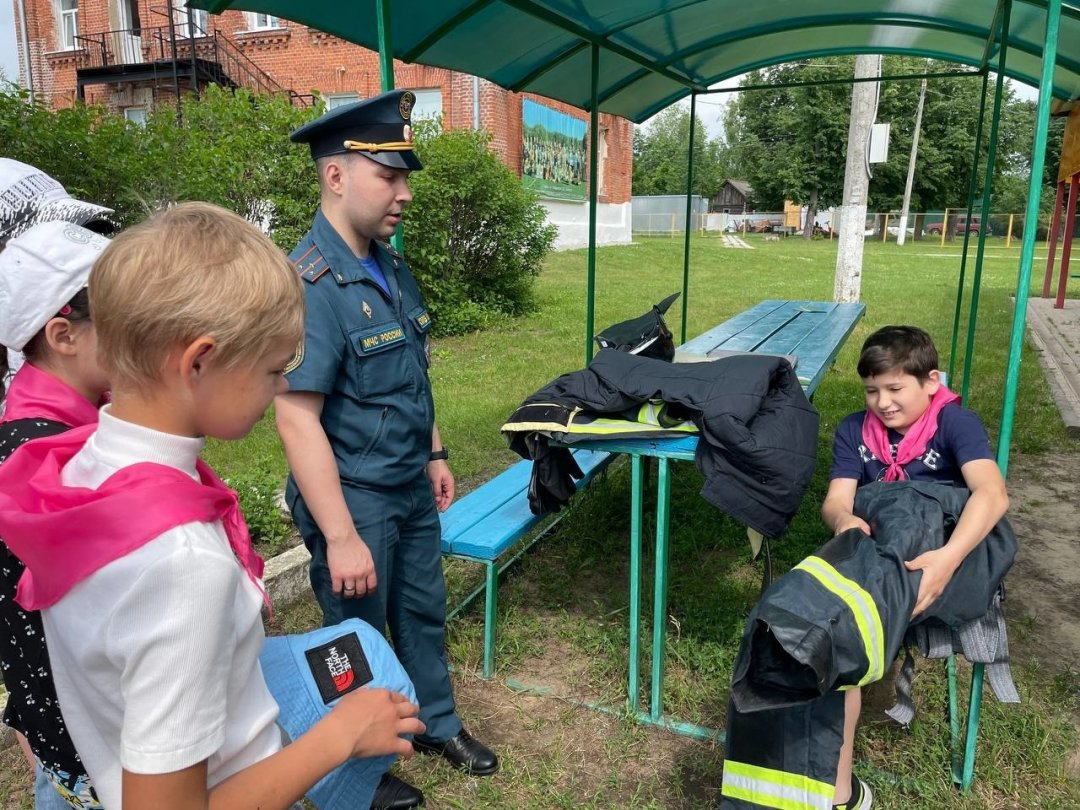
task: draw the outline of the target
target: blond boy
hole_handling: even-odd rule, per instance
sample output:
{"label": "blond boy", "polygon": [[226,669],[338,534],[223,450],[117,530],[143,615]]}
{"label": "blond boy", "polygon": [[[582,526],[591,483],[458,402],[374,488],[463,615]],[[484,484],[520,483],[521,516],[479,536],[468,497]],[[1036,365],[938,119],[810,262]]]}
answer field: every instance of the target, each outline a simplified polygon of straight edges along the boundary
{"label": "blond boy", "polygon": [[[233,495],[198,458],[206,438],[242,439],[261,418],[274,397],[287,389],[283,374],[303,334],[304,305],[300,284],[285,258],[267,238],[240,217],[205,203],[186,203],[159,214],[115,239],[95,266],[90,281],[90,303],[97,331],[99,360],[112,381],[112,404],[102,410],[99,424],[24,446],[0,471],[0,527],[13,550],[28,562],[19,600],[41,609],[65,720],[106,808],[288,808],[322,777],[353,757],[412,753],[404,734],[423,732],[415,706],[402,695],[372,688],[351,692],[303,736],[283,748],[277,709],[257,662],[263,646],[261,561],[254,553]],[[29,473],[37,483],[33,504],[15,478]],[[28,522],[38,540],[26,541]]]}

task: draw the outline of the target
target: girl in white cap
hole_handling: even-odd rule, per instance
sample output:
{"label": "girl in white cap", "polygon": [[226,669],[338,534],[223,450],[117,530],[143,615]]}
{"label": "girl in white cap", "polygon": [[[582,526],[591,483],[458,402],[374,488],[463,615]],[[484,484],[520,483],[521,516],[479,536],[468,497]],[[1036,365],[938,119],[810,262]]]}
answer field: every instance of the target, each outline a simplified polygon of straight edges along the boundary
{"label": "girl in white cap", "polygon": [[[86,284],[94,262],[109,240],[70,222],[58,221],[35,225],[7,243],[0,254],[0,381],[6,377],[9,350],[22,352],[26,359],[6,390],[0,382],[0,463],[26,441],[97,422],[97,407],[109,384],[96,362],[96,336],[90,319]],[[0,669],[9,695],[2,721],[15,729],[36,772],[35,803],[38,810],[72,807],[88,809],[101,807],[61,716],[48,660],[40,613],[21,610],[13,598],[23,565],[0,540]]]}

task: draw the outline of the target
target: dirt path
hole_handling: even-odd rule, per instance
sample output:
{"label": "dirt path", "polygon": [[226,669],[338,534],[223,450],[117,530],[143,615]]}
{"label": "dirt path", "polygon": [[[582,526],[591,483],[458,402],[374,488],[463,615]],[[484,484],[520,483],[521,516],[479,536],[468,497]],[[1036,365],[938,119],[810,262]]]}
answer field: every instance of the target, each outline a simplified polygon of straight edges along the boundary
{"label": "dirt path", "polygon": [[1007,615],[1020,632],[1010,633],[1019,642],[1014,654],[1037,657],[1042,665],[1054,672],[1080,668],[1080,452],[1046,454],[1035,457],[1013,456],[1010,462],[1008,481],[1011,503],[1010,516],[1020,542],[1018,559],[1007,580]]}

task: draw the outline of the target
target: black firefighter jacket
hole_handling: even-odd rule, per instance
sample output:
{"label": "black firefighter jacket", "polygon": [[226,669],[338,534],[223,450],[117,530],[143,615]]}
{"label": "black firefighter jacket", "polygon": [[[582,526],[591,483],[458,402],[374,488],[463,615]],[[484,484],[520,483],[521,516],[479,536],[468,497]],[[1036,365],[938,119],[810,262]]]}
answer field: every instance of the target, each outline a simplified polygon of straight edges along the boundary
{"label": "black firefighter jacket", "polygon": [[767,537],[781,537],[797,510],[816,464],[818,415],[806,397],[790,364],[781,357],[749,354],[700,363],[675,364],[612,350],[600,350],[587,368],[561,376],[526,399],[503,427],[511,446],[519,455],[549,465],[549,472],[534,470],[534,479],[557,483],[558,475],[550,475],[550,469],[569,469],[569,451],[537,442],[538,412],[544,412],[544,421],[570,424],[570,413],[578,408],[602,414],[624,413],[654,399],[668,404],[673,417],[692,421],[700,431],[695,460],[706,479],[701,494],[706,500]]}
{"label": "black firefighter jacket", "polygon": [[969,496],[969,490],[944,484],[905,481],[865,485],[856,492],[855,511],[873,530],[869,539],[857,528],[836,536],[768,589],[751,613],[734,669],[727,732],[722,808],[774,807],[763,798],[783,795],[793,808],[830,808],[843,725],[842,689],[865,685],[881,678],[900,649],[909,626],[932,622],[955,628],[986,615],[1017,552],[1017,541],[1007,520],[1002,519],[985,539],[969,553],[937,601],[912,622],[910,618],[916,600],[921,574],[907,571],[903,562],[945,544]]}

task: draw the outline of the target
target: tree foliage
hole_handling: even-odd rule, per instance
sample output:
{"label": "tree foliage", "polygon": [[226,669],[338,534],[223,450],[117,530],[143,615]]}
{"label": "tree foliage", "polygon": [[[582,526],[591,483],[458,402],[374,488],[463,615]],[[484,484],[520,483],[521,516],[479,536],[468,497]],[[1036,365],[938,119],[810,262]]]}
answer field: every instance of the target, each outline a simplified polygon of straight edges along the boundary
{"label": "tree foliage", "polygon": [[[725,122],[736,171],[751,182],[761,207],[778,209],[786,199],[805,204],[816,189],[821,206],[841,203],[851,95],[850,83],[810,87],[774,88],[742,92],[729,106]],[[964,205],[968,195],[982,87],[979,76],[929,79],[911,199],[911,210],[924,211]],[[871,210],[898,210],[902,203],[919,93],[919,81],[894,81],[882,83],[876,121],[891,123],[889,161],[873,165],[868,204]],[[1004,88],[997,157],[992,189],[995,209],[1016,204],[1014,191],[1029,171],[1034,105],[1017,99],[1011,87]],[[747,75],[744,86],[850,78],[853,70],[853,58],[834,57],[776,66]],[[955,68],[948,63],[903,56],[887,56],[882,75],[922,74]],[[975,197],[981,197],[992,106],[993,79],[991,75]],[[1050,153],[1047,160],[1049,173],[1056,173],[1057,156]],[[1050,150],[1060,149],[1060,133],[1051,135]]]}
{"label": "tree foliage", "polygon": [[22,92],[0,93],[0,136],[5,155],[36,166],[59,180],[74,195],[114,208],[120,226],[142,220],[151,210],[179,201],[197,199],[213,202],[267,226],[280,247],[289,251],[307,229],[317,203],[317,181],[305,150],[288,146],[288,133],[311,118],[313,111],[295,108],[284,97],[269,95],[254,96],[242,89],[233,93],[211,85],[202,97],[183,96],[179,122],[173,106],[161,106],[152,111],[143,128],[101,107],[80,105],[54,111],[42,105],[29,103]]}
{"label": "tree foliage", "polygon": [[437,328],[448,334],[480,329],[502,316],[523,314],[533,309],[532,284],[557,234],[556,227],[546,223],[546,212],[533,193],[488,149],[492,136],[483,132],[452,130],[436,134],[437,130],[421,128],[417,152],[426,169],[411,176],[413,199],[405,218],[405,238],[410,264],[423,291]]}
{"label": "tree foliage", "polygon": [[[75,196],[115,208],[118,225],[134,224],[159,207],[186,200],[205,200],[233,210],[265,228],[282,250],[291,251],[309,227],[320,199],[317,178],[307,148],[290,145],[288,134],[323,110],[294,108],[283,96],[257,95],[210,86],[202,97],[183,96],[178,119],[175,106],[158,106],[141,127],[101,107],[80,105],[56,111],[31,101],[19,88],[0,86],[0,139],[3,155],[37,166],[60,181]],[[434,315],[434,329],[441,334],[478,329],[503,316],[520,314],[530,309],[532,282],[555,236],[554,228],[545,223],[545,209],[491,153],[484,134],[430,130],[418,146],[427,170],[411,176],[415,199],[406,216],[406,251]]]}
{"label": "tree foliage", "polygon": [[[680,105],[670,107],[659,114],[645,127],[636,127],[633,142],[633,195],[651,195],[686,194],[689,144],[690,140],[690,115],[688,109]],[[730,175],[727,148],[722,137],[710,139],[701,120],[694,117],[693,192],[708,199],[715,195]]]}
{"label": "tree foliage", "polygon": [[[766,210],[782,210],[785,199],[807,204],[816,193],[820,206],[839,205],[842,190],[850,95],[850,86],[837,85],[759,89],[740,93],[729,105],[724,119],[736,171],[753,185],[757,206]],[[781,83],[817,81],[836,77],[837,70],[826,65],[801,62],[749,73],[741,87],[758,87]],[[841,59],[849,76],[853,67],[853,59]]]}

